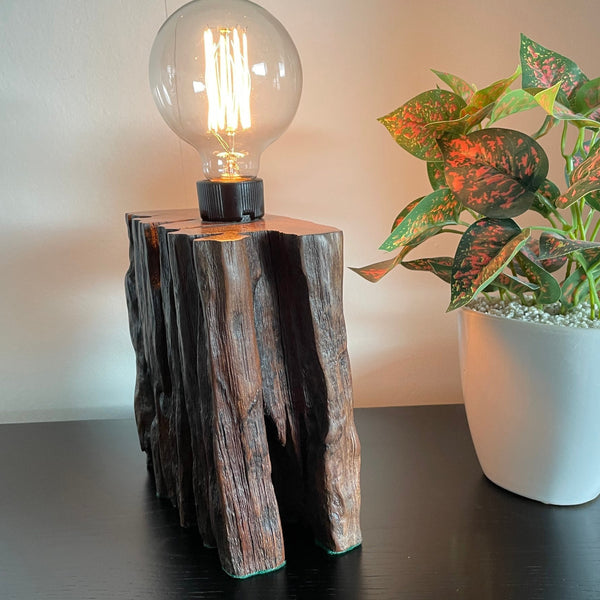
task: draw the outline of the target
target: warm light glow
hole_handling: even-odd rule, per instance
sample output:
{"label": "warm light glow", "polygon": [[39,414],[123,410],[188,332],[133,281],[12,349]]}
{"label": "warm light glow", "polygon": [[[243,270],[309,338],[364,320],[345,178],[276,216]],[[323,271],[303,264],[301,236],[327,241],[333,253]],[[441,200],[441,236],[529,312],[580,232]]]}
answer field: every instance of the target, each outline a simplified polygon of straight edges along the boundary
{"label": "warm light glow", "polygon": [[206,29],[204,33],[205,65],[205,83],[208,100],[208,128],[210,132],[232,134],[241,129],[248,129],[251,125],[250,99],[251,85],[250,72],[248,64],[248,47],[246,33],[240,28],[219,28],[216,40],[211,29]]}

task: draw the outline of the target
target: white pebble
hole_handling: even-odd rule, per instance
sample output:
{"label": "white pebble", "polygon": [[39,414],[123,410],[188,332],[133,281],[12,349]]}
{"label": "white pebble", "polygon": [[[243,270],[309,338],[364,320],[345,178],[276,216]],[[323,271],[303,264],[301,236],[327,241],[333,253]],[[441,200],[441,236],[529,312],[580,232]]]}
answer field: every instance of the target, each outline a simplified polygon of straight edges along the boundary
{"label": "white pebble", "polygon": [[561,314],[561,307],[559,303],[542,306],[525,306],[517,302],[506,302],[497,298],[489,301],[485,297],[480,297],[470,303],[468,307],[483,313],[497,316],[525,321],[584,328],[600,328],[600,320],[598,316],[594,319],[590,319],[590,306],[587,301],[569,310],[565,314]]}

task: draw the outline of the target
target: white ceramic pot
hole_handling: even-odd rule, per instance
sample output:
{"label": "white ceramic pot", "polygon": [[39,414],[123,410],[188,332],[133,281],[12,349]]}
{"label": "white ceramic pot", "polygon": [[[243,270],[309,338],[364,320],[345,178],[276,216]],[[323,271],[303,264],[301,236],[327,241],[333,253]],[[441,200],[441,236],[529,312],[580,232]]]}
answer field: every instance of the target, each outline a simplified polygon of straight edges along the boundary
{"label": "white ceramic pot", "polygon": [[485,475],[496,484],[517,494],[549,504],[572,505],[588,502],[600,495],[600,330],[574,328],[526,322],[488,315],[462,308],[459,312],[459,348],[463,394],[469,426],[478,458]]}

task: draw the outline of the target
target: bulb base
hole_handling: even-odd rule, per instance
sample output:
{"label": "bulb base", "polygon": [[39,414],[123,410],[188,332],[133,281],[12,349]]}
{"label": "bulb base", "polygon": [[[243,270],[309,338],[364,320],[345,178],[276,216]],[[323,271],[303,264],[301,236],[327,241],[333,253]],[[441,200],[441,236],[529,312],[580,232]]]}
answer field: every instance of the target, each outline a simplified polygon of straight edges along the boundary
{"label": "bulb base", "polygon": [[258,178],[249,180],[223,182],[204,180],[197,182],[197,191],[201,218],[205,221],[230,222],[245,222],[259,219],[264,216],[263,179]]}

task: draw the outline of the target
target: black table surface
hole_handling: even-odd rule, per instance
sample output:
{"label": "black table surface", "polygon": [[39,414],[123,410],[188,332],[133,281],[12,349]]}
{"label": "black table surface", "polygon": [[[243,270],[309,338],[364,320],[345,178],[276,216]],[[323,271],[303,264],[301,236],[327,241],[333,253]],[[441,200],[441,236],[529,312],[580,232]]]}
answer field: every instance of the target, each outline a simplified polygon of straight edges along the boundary
{"label": "black table surface", "polygon": [[362,445],[362,547],[340,557],[331,557],[313,545],[304,530],[286,530],[287,567],[274,573],[243,580],[230,579],[220,569],[216,551],[204,548],[197,534],[179,527],[176,513],[166,501],[157,499],[139,447],[133,421],[122,420],[0,425],[0,600],[82,600],[95,599],[126,600],[330,598],[359,599],[514,599],[575,600],[600,598],[600,500],[577,507],[552,507],[518,497],[493,485],[481,474],[469,435],[462,405],[434,406],[366,409],[354,411]]}

